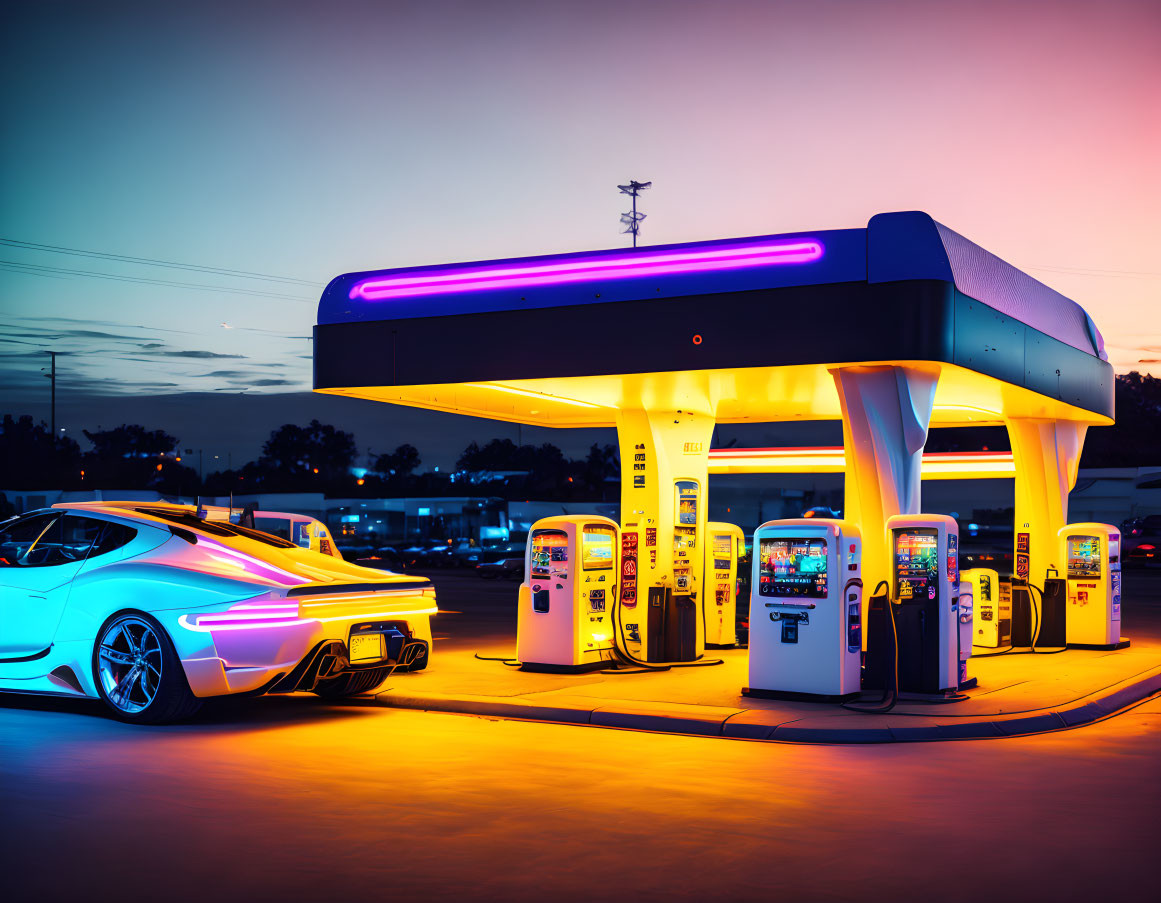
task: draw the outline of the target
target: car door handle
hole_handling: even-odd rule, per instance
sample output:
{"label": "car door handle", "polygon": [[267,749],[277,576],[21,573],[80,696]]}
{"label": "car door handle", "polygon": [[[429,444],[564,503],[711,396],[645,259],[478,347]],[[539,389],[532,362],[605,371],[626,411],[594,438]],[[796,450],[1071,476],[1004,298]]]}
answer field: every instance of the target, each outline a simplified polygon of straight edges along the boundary
{"label": "car door handle", "polygon": [[39,594],[29,593],[28,598],[40,600],[44,601],[47,600],[47,596]]}

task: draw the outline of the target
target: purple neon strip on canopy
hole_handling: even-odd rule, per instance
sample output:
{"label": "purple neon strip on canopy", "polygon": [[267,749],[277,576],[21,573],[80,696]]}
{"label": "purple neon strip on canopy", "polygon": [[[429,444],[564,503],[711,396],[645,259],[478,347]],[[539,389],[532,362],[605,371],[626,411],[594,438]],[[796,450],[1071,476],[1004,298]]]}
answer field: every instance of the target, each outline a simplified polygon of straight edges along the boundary
{"label": "purple neon strip on canopy", "polygon": [[813,262],[823,257],[823,246],[818,240],[810,239],[722,247],[685,251],[643,252],[617,257],[612,256],[524,265],[501,265],[434,274],[376,277],[359,282],[350,291],[350,298],[373,301],[429,295],[510,288],[540,286],[605,279],[616,279]]}

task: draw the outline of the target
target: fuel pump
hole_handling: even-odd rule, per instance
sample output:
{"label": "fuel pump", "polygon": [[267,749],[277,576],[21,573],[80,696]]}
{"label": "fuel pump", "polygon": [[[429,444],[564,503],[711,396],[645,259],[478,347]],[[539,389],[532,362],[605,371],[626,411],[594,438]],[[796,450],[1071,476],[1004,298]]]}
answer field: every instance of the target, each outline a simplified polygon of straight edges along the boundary
{"label": "fuel pump", "polygon": [[534,523],[529,534],[525,563],[526,578],[519,591],[518,608],[517,657],[525,670],[569,672],[606,668],[615,654],[613,617],[617,599],[619,531],[615,522],[600,516],[573,516],[547,517]]}
{"label": "fuel pump", "polygon": [[752,569],[748,663],[749,686],[742,693],[751,696],[807,696],[841,698],[855,696],[860,689],[861,625],[861,537],[857,527],[842,520],[812,519],[773,521],[762,525],[755,533]]}
{"label": "fuel pump", "polygon": [[1093,523],[1079,523],[1066,526],[1059,531],[1060,555],[1066,566],[1066,604],[1065,625],[1067,646],[1118,648],[1128,643],[1121,641],[1121,535],[1119,529],[1109,525]]}
{"label": "fuel pump", "polygon": [[705,625],[705,646],[710,647],[731,647],[737,644],[736,624],[739,563],[745,552],[745,538],[740,528],[731,524],[711,522],[705,526],[708,540],[705,544],[705,555],[703,605]]}
{"label": "fuel pump", "polygon": [[958,524],[948,515],[894,515],[887,520],[886,528],[892,556],[892,592],[898,648],[898,688],[902,691],[937,693],[958,689],[960,685],[959,644],[959,618]]}
{"label": "fuel pump", "polygon": [[974,568],[961,572],[961,584],[968,582],[972,583],[974,607],[971,645],[987,648],[999,648],[1011,645],[1011,595],[1009,591],[1004,602],[1001,598],[999,575],[994,569]]}

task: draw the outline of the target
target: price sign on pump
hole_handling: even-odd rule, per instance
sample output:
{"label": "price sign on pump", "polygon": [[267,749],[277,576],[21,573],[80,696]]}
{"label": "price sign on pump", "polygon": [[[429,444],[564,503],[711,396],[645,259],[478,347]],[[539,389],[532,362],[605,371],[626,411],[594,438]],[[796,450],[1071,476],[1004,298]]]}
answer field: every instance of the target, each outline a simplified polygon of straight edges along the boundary
{"label": "price sign on pump", "polygon": [[638,534],[634,532],[624,532],[622,536],[621,579],[622,586],[621,593],[621,603],[630,607],[636,605]]}

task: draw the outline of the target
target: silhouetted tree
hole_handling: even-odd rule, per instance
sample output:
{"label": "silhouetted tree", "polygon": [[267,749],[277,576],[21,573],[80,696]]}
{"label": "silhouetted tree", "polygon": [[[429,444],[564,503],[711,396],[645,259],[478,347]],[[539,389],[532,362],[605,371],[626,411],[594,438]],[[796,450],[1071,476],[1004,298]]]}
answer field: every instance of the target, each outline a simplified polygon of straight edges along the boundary
{"label": "silhouetted tree", "polygon": [[24,415],[16,419],[6,413],[0,426],[0,478],[7,489],[27,489],[74,488],[82,483],[81,453],[77,443],[69,438],[51,435],[47,424],[34,422],[32,416]]}
{"label": "silhouetted tree", "polygon": [[[341,491],[355,485],[350,470],[356,455],[356,446],[353,434],[339,430],[333,426],[313,420],[305,427],[287,423],[271,433],[257,462],[242,469],[247,491],[292,490]],[[252,476],[246,479],[248,469]]]}
{"label": "silhouetted tree", "polygon": [[392,477],[405,478],[413,474],[420,464],[421,460],[418,450],[410,444],[402,444],[393,452],[379,455],[374,462],[373,469],[385,477]]}
{"label": "silhouetted tree", "polygon": [[604,500],[607,492],[619,493],[619,452],[617,446],[609,444],[603,446],[593,443],[581,469],[585,496],[593,500]]}
{"label": "silhouetted tree", "polygon": [[475,472],[488,471],[507,471],[525,469],[517,465],[520,449],[510,439],[494,439],[481,448],[475,441],[471,442],[457,460],[456,469]]}
{"label": "silhouetted tree", "polygon": [[1154,465],[1161,463],[1161,379],[1134,371],[1116,377],[1115,388],[1116,424],[1111,427],[1093,427],[1088,430],[1080,466],[1085,467],[1124,467]]}
{"label": "silhouetted tree", "polygon": [[[475,474],[477,478],[473,485],[510,499],[534,497],[544,499],[602,499],[606,490],[605,479],[617,474],[617,449],[613,446],[593,446],[587,458],[581,461],[567,459],[558,447],[550,444],[518,446],[509,439],[495,439],[482,446],[473,441],[457,460],[457,469]],[[496,478],[481,482],[479,477],[490,472],[494,473]]]}
{"label": "silhouetted tree", "polygon": [[161,430],[148,430],[138,424],[124,424],[114,429],[83,433],[94,447],[83,454],[81,466],[85,473],[84,484],[88,488],[113,489],[154,489],[163,494],[174,495],[195,493],[200,489],[197,472],[177,461],[178,439]]}

